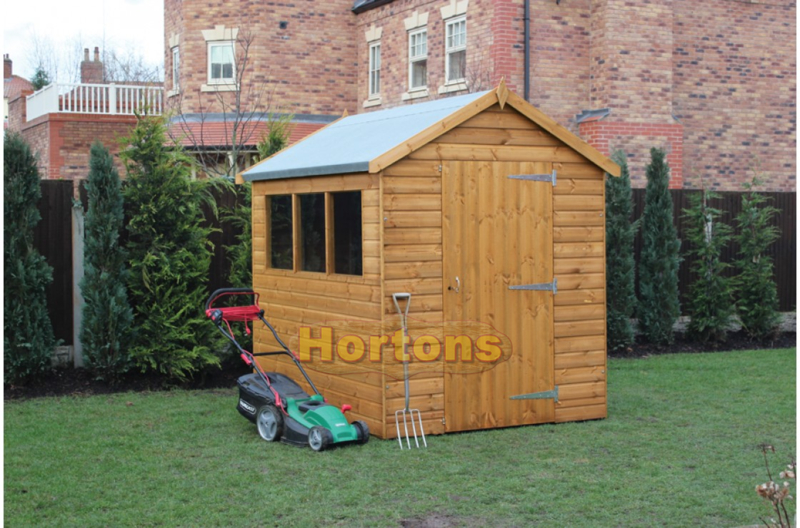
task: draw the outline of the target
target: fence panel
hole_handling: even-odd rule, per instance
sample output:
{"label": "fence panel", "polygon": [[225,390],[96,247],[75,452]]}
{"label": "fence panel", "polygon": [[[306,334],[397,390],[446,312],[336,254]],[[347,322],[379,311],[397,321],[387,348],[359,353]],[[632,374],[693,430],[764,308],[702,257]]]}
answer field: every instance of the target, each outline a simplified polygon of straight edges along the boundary
{"label": "fence panel", "polygon": [[[43,180],[39,209],[42,219],[34,231],[34,244],[53,268],[53,281],[47,289],[47,303],[56,338],[63,340],[65,345],[73,344],[73,315],[71,214],[73,187],[72,181]],[[796,195],[792,193],[764,193],[780,212],[774,220],[780,231],[780,238],[770,249],[769,254],[773,260],[781,311],[791,311],[796,309]],[[217,229],[210,237],[214,246],[208,286],[209,292],[222,287],[242,287],[251,285],[233,285],[228,282],[230,263],[225,247],[235,244],[239,231],[230,224],[213,217],[209,208],[204,208],[206,224]],[[686,225],[681,211],[689,206],[688,196],[693,190],[672,190],[673,212],[679,237],[682,241],[681,252],[683,259],[679,272],[679,284],[682,306],[687,302],[689,287],[696,275],[691,271],[694,258],[687,255]],[[741,209],[741,193],[721,193],[721,197],[714,205],[724,211],[723,221],[734,226],[734,219]],[[220,214],[224,211],[231,211],[242,197],[233,192],[219,190],[214,192]],[[633,189],[634,218],[640,218],[644,208],[645,189]],[[739,249],[737,244],[730,244],[723,253],[723,262],[733,262]],[[640,231],[635,238],[635,258],[639,261],[642,241]],[[82,184],[80,195],[86,208],[86,192]],[[127,234],[123,229],[120,242],[124,244]],[[728,276],[735,272],[729,268]]]}
{"label": "fence panel", "polygon": [[72,271],[72,220],[71,213],[73,190],[73,181],[55,180],[43,180],[41,183],[42,197],[38,204],[41,220],[34,230],[34,246],[42,254],[53,269],[53,280],[46,290],[48,311],[56,339],[62,340],[64,345],[73,345],[73,304]]}
{"label": "fence panel", "polygon": [[[769,254],[774,264],[774,276],[778,286],[780,311],[793,311],[796,307],[796,195],[792,193],[762,193],[770,199],[769,203],[780,210],[773,223],[780,229],[780,239],[770,247]],[[686,235],[687,225],[683,217],[683,210],[689,207],[689,194],[699,191],[679,189],[670,191],[673,203],[673,215],[681,245],[682,260],[679,271],[679,286],[682,310],[688,301],[689,289],[696,276],[691,270],[695,259],[686,253],[691,249]],[[722,221],[735,227],[735,217],[741,210],[741,192],[724,192],[718,200],[711,201],[711,205],[723,211]],[[633,189],[634,219],[641,218],[644,209],[645,197],[645,189]],[[723,250],[722,261],[732,264],[739,251],[739,245],[733,242]],[[642,241],[641,229],[637,234],[634,246],[637,267],[640,260]],[[726,276],[732,276],[736,271],[730,267],[726,272]],[[636,287],[638,296],[638,266],[637,268]]]}

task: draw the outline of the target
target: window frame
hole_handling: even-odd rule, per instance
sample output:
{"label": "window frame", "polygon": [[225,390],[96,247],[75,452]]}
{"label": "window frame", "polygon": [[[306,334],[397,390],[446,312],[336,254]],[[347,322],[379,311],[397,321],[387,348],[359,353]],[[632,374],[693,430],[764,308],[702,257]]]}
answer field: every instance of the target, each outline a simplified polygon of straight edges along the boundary
{"label": "window frame", "polygon": [[[209,86],[232,85],[230,86],[236,85],[236,67],[235,40],[220,40],[218,41],[207,41],[207,83]],[[216,47],[229,47],[231,50],[232,62],[231,60],[232,72],[230,80],[224,77],[215,80],[212,76],[212,48]]]}
{"label": "window frame", "polygon": [[[466,76],[456,79],[450,79],[450,55],[459,52],[464,51],[465,63],[468,38],[466,19],[465,14],[447,20],[445,24],[445,85],[465,83]],[[451,38],[449,34],[450,28],[463,22],[464,26],[463,37],[464,42],[460,45],[451,47],[449,42]],[[466,74],[466,63],[463,73]]]}
{"label": "window frame", "polygon": [[[408,65],[409,69],[408,76],[408,92],[426,90],[428,86],[428,69],[427,64],[428,56],[427,27],[425,26],[408,31]],[[413,72],[414,64],[422,60],[426,61],[425,72],[425,83],[417,87],[413,85]],[[414,47],[413,42],[414,38],[424,34],[425,36],[425,51],[424,55],[414,56],[413,51]]]}
{"label": "window frame", "polygon": [[[368,99],[376,99],[380,98],[381,78],[380,72],[381,70],[381,40],[377,40],[369,43],[368,78]],[[374,50],[378,50],[375,55]],[[378,60],[374,60],[376,56]],[[376,68],[375,62],[377,62],[377,66]],[[377,84],[377,91],[375,85]]]}
{"label": "window frame", "polygon": [[[363,202],[363,189],[346,190],[307,192],[283,192],[264,195],[267,200],[265,212],[266,232],[265,231],[266,247],[265,271],[319,275],[364,279],[365,257],[365,230]],[[345,192],[355,192],[359,193],[362,206],[359,212],[361,224],[361,274],[335,273],[335,249],[334,204],[333,195]],[[324,251],[325,271],[302,270],[302,256],[301,215],[300,196],[311,194],[324,194]],[[291,196],[292,240],[292,268],[277,268],[272,265],[272,227],[271,208],[268,201],[274,196]]]}
{"label": "window frame", "polygon": [[178,93],[180,90],[180,51],[179,46],[174,46],[172,49],[172,89],[173,93]]}

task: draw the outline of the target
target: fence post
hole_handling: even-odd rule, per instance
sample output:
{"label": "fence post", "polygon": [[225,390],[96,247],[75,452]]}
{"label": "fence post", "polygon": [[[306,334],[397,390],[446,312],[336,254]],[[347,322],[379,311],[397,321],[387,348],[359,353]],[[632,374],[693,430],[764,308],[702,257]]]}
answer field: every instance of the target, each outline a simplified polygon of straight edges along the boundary
{"label": "fence post", "polygon": [[84,214],[82,206],[72,207],[72,228],[73,290],[73,328],[74,362],[75,368],[84,366],[82,350],[82,344],[80,338],[80,330],[82,323],[82,309],[85,303],[79,284],[84,275]]}

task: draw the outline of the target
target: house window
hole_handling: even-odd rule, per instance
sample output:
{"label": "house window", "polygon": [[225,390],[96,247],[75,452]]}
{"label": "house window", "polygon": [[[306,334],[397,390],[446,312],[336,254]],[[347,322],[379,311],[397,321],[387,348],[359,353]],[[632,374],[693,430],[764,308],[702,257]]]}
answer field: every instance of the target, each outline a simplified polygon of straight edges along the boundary
{"label": "house window", "polygon": [[180,59],[179,46],[172,47],[172,88],[173,92],[179,92],[179,73]]}
{"label": "house window", "polygon": [[447,22],[446,27],[446,83],[464,82],[466,74],[466,17],[459,17]]}
{"label": "house window", "polygon": [[300,263],[299,269],[303,271],[326,272],[326,263],[325,210],[325,193],[315,193],[299,195],[300,221],[299,259]]}
{"label": "house window", "polygon": [[268,267],[284,270],[342,274],[359,276],[363,274],[361,191],[267,196],[267,217]]}
{"label": "house window", "polygon": [[381,47],[380,42],[375,42],[369,45],[369,95],[371,98],[380,96],[380,81],[381,53]]}
{"label": "house window", "polygon": [[208,66],[209,84],[233,84],[235,75],[234,52],[234,45],[233,41],[225,41],[221,42],[212,42],[208,44]]}
{"label": "house window", "polygon": [[410,90],[421,89],[427,87],[427,30],[423,29],[409,33],[409,84]]}
{"label": "house window", "polygon": [[362,275],[362,226],[361,203],[361,191],[345,192],[332,193],[333,207],[333,237],[334,259],[334,273],[352,275]]}
{"label": "house window", "polygon": [[292,195],[276,195],[267,198],[267,219],[269,250],[270,264],[272,268],[293,270],[293,228]]}

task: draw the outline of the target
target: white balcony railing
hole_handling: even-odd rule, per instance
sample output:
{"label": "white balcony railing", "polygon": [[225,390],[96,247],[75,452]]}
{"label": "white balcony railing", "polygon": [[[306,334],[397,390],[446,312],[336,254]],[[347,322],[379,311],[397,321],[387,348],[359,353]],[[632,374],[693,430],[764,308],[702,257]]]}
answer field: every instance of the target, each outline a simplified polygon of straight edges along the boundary
{"label": "white balcony railing", "polygon": [[136,112],[159,116],[163,110],[163,88],[154,86],[103,84],[81,84],[53,83],[39,90],[27,97],[27,117],[28,121],[49,113],[71,113],[117,115],[132,115]]}

